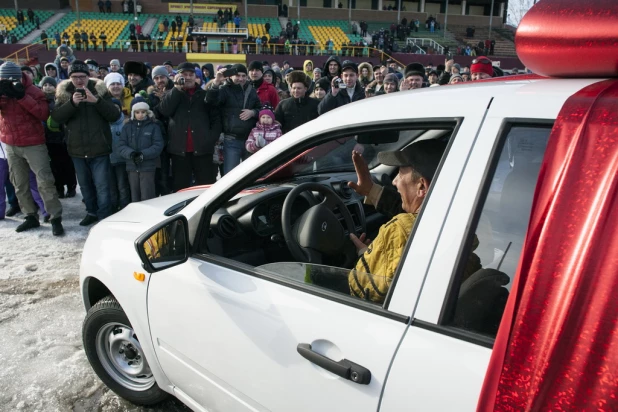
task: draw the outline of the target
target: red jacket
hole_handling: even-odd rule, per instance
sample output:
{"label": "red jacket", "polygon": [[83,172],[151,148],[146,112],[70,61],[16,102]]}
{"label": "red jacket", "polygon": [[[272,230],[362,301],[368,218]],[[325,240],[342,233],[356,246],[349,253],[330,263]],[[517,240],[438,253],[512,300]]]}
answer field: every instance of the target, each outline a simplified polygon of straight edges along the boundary
{"label": "red jacket", "polygon": [[277,92],[275,88],[272,84],[262,81],[261,85],[256,89],[257,94],[260,101],[263,105],[267,103],[274,109],[276,108],[279,102],[279,97]]}
{"label": "red jacket", "polygon": [[43,122],[47,120],[49,116],[49,109],[47,100],[44,93],[33,84],[29,77],[22,73],[22,82],[25,87],[25,95],[22,99],[18,100],[4,96],[0,97],[0,139],[3,143],[14,146],[30,146],[44,144],[46,143]]}

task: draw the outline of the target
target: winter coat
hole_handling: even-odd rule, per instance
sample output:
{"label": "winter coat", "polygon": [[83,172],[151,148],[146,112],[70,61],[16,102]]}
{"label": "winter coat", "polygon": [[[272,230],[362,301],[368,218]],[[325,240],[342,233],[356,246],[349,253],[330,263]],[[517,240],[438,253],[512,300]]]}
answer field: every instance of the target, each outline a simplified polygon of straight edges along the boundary
{"label": "winter coat", "polygon": [[[157,164],[161,165],[159,157],[164,147],[164,143],[159,123],[150,118],[143,121],[132,120],[125,124],[117,144],[114,148],[114,152],[126,160],[126,171],[152,172],[156,170]],[[143,156],[143,162],[137,165],[132,161],[130,155],[134,152],[141,152]]]}
{"label": "winter coat", "polygon": [[[56,52],[57,54],[56,59],[55,57],[54,63],[59,69],[60,65],[60,58],[64,57],[68,58],[70,63],[77,59],[76,58],[73,53],[72,49],[68,46],[63,44],[58,47]],[[64,49],[67,53],[65,56],[62,56],[61,53]]]}
{"label": "winter coat", "polygon": [[[45,139],[47,144],[65,144],[65,137],[64,133],[63,126],[57,123],[49,116],[47,120],[43,124],[45,131]],[[49,111],[51,113],[55,106],[55,100],[53,95],[46,95]]]}
{"label": "winter coat", "polygon": [[114,148],[117,147],[118,143],[119,142],[124,124],[125,116],[121,112],[121,115],[116,122],[111,122],[110,126],[112,137],[112,146],[113,150],[110,156],[110,163],[113,165],[125,163],[125,159],[120,156]]}
{"label": "winter coat", "polygon": [[133,96],[142,91],[147,91],[148,87],[152,85],[153,85],[153,83],[151,79],[147,77],[147,78],[142,79],[136,86],[132,86],[129,82],[125,87],[129,89],[132,95]]}
{"label": "winter coat", "polygon": [[168,128],[168,141],[167,151],[175,155],[184,156],[187,148],[187,132],[190,126],[194,150],[193,156],[213,155],[215,145],[221,133],[221,122],[219,109],[206,102],[206,92],[197,86],[192,96],[187,92],[174,87],[163,98],[156,109],[157,113],[169,119]]}
{"label": "winter coat", "polygon": [[21,99],[9,98],[5,96],[0,97],[0,140],[6,144],[14,146],[31,146],[45,144],[45,134],[42,122],[46,121],[49,115],[48,103],[45,94],[37,87],[32,82],[29,77],[22,73],[22,83],[25,88],[25,96]]}
{"label": "winter coat", "polygon": [[281,125],[276,122],[274,124],[268,125],[257,124],[251,131],[245,145],[246,149],[249,153],[255,153],[263,147],[271,143],[282,136]]}
{"label": "winter coat", "polygon": [[76,107],[71,99],[76,89],[71,80],[62,81],[58,86],[56,92],[56,105],[51,115],[52,119],[58,123],[65,124],[65,131],[69,156],[81,158],[89,158],[111,154],[112,148],[112,138],[109,123],[114,122],[120,117],[120,113],[115,105],[111,101],[111,96],[102,80],[90,78],[87,85],[91,93],[99,97],[96,103],[82,102]]}
{"label": "winter coat", "polygon": [[[365,63],[361,63],[358,67],[359,76],[359,80],[364,88],[370,83],[374,80],[374,73],[371,64],[364,62]],[[369,74],[366,78],[361,76],[362,70],[363,68],[367,68]]]}
{"label": "winter coat", "polygon": [[[246,83],[244,87],[236,85],[230,81],[221,87],[214,86],[207,91],[206,99],[208,103],[220,107],[222,111],[223,121],[223,130],[226,135],[233,136],[240,140],[246,140],[256,123],[261,103],[256,92],[250,84]],[[239,115],[243,109],[250,109],[255,112],[255,116],[247,121],[240,120]],[[245,97],[247,93],[246,103],[244,103]]]}
{"label": "winter coat", "polygon": [[328,92],[320,103],[318,110],[320,115],[349,103],[364,99],[365,95],[364,90],[358,80],[351,100],[346,90],[340,90],[335,97],[332,94],[332,92]]}
{"label": "winter coat", "polygon": [[[305,60],[303,64],[303,71],[309,78],[313,80],[313,71],[314,65],[312,61],[313,60]],[[312,69],[310,70],[307,69],[307,64],[309,64],[310,62]]]}
{"label": "winter coat", "polygon": [[285,134],[299,126],[300,126],[318,117],[318,107],[320,103],[318,99],[307,97],[296,99],[292,97],[281,101],[274,112],[276,119],[282,126],[282,132]]}
{"label": "winter coat", "polygon": [[272,108],[276,108],[279,103],[279,98],[278,93],[275,87],[271,84],[264,81],[261,79],[253,83],[255,89],[259,99],[262,105],[269,104]]}

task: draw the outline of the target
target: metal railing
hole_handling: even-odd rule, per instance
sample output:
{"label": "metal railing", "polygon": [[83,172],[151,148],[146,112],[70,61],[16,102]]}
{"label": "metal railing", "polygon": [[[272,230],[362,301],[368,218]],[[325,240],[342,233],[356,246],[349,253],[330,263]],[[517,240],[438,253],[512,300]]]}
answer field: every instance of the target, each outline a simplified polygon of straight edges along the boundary
{"label": "metal railing", "polygon": [[438,54],[444,54],[444,47],[432,39],[426,38],[406,38],[406,45],[414,45],[418,46],[422,50],[423,50],[422,54],[426,53],[422,47],[430,47],[434,49]]}
{"label": "metal railing", "polygon": [[44,40],[38,40],[33,43],[29,44],[6,57],[2,60],[15,62],[16,64],[20,64],[23,62],[28,62],[32,58],[36,56],[34,52],[41,49],[44,45]]}

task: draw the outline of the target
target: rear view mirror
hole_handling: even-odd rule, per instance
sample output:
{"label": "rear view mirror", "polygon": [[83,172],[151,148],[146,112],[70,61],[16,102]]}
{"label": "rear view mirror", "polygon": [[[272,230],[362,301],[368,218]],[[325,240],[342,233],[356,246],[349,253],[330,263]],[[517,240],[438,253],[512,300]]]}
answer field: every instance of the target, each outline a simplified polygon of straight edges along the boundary
{"label": "rear view mirror", "polygon": [[136,250],[142,261],[144,269],[150,273],[156,272],[162,270],[184,263],[188,260],[189,254],[188,223],[186,217],[182,215],[176,215],[151,229],[137,239],[135,243]]}
{"label": "rear view mirror", "polygon": [[374,145],[381,144],[394,143],[399,140],[399,130],[385,130],[381,131],[377,131],[360,133],[356,135],[356,141],[360,144],[365,144]]}

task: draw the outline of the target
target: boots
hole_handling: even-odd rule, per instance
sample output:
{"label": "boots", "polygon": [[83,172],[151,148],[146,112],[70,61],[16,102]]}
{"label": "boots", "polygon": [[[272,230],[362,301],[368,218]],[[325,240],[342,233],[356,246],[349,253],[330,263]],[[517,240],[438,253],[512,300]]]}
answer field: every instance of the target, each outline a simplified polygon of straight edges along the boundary
{"label": "boots", "polygon": [[76,196],[76,192],[75,188],[68,188],[68,189],[65,195],[66,198],[71,198]]}
{"label": "boots", "polygon": [[21,224],[16,228],[16,232],[22,232],[31,229],[39,227],[40,225],[38,218],[34,215],[27,215],[24,222]]}
{"label": "boots", "polygon": [[9,206],[11,207],[7,210],[5,215],[8,217],[12,217],[21,212],[21,210],[19,206]]}
{"label": "boots", "polygon": [[91,215],[87,215],[79,224],[81,226],[88,226],[98,221],[98,218],[95,216]]}
{"label": "boots", "polygon": [[57,217],[50,220],[52,227],[52,232],[54,236],[60,236],[64,234],[64,229],[61,222],[62,222],[62,218],[61,217]]}

